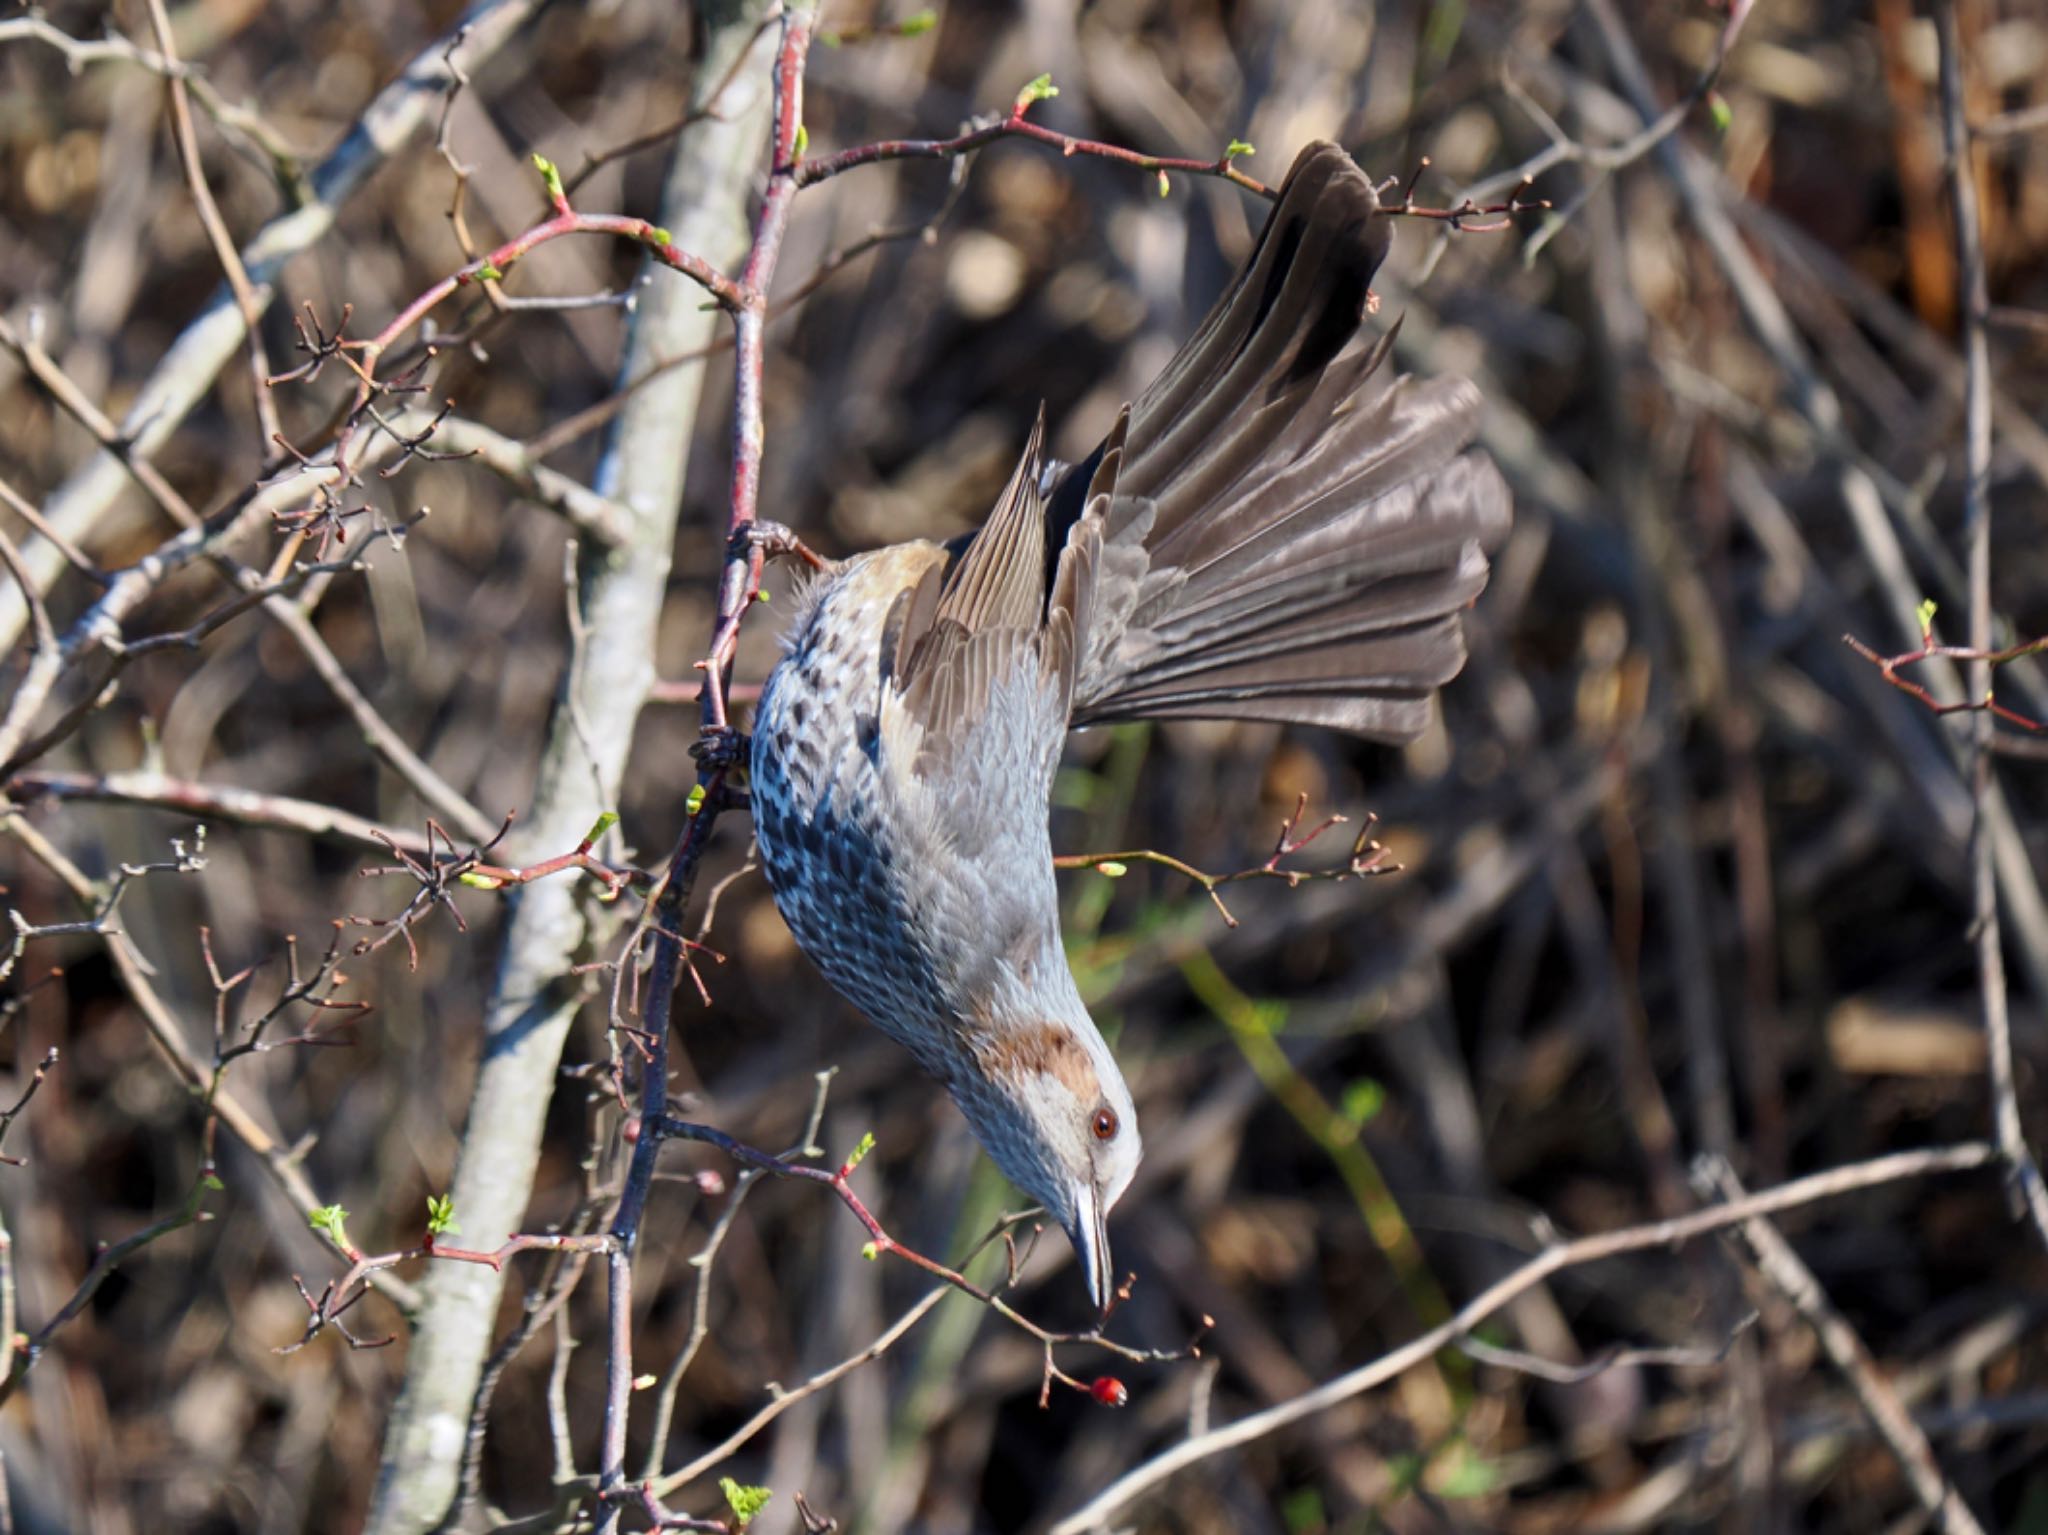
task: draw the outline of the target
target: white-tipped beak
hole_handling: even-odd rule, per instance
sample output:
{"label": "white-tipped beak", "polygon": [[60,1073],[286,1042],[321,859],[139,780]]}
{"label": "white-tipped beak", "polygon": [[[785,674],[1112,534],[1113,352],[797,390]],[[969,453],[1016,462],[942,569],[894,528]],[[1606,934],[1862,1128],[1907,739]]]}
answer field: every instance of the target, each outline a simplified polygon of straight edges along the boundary
{"label": "white-tipped beak", "polygon": [[1106,1227],[1106,1214],[1097,1191],[1090,1186],[1081,1193],[1068,1234],[1078,1258],[1089,1293],[1098,1311],[1107,1312],[1114,1294],[1114,1274]]}

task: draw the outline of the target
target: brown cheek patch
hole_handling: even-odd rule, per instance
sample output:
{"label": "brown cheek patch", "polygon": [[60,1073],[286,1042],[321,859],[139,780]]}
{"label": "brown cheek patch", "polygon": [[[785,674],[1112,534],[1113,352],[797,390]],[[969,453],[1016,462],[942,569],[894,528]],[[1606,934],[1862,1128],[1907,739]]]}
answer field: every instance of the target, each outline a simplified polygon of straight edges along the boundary
{"label": "brown cheek patch", "polygon": [[996,1029],[977,1034],[970,1042],[977,1064],[987,1076],[1020,1075],[1035,1072],[1054,1076],[1083,1103],[1091,1103],[1100,1095],[1100,1085],[1092,1060],[1069,1028],[1047,1021],[1018,1028]]}

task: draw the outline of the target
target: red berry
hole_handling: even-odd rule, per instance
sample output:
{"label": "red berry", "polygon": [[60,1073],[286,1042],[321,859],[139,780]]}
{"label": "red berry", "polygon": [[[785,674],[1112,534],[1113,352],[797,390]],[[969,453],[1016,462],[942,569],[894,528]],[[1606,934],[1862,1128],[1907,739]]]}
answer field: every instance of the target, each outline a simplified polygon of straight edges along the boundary
{"label": "red berry", "polygon": [[1095,1401],[1107,1407],[1118,1408],[1125,1406],[1128,1400],[1128,1391],[1121,1381],[1111,1376],[1100,1376],[1093,1381],[1090,1390]]}

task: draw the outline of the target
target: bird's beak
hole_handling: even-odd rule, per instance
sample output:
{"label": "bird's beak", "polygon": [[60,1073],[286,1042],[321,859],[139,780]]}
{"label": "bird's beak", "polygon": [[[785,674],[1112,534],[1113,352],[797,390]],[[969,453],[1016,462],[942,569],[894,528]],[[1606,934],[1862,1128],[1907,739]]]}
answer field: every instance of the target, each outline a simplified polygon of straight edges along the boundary
{"label": "bird's beak", "polygon": [[1107,1312],[1114,1294],[1112,1259],[1106,1229],[1106,1213],[1098,1191],[1091,1186],[1082,1191],[1076,1205],[1076,1214],[1067,1231],[1077,1256],[1091,1297],[1099,1311]]}

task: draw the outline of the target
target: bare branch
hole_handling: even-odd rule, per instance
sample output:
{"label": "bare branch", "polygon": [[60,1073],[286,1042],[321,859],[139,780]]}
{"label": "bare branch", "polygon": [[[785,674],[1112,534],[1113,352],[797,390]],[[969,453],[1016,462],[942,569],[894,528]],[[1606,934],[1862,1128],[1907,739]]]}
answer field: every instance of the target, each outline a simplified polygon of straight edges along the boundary
{"label": "bare branch", "polygon": [[1130,1470],[1079,1509],[1053,1525],[1051,1535],[1081,1535],[1107,1527],[1109,1519],[1139,1495],[1196,1462],[1260,1438],[1377,1387],[1463,1337],[1517,1297],[1562,1270],[1629,1253],[1676,1245],[1750,1220],[1885,1184],[1995,1165],[1999,1150],[1988,1143],[1971,1142],[1951,1147],[1901,1153],[1835,1168],[1691,1214],[1554,1245],[1488,1288],[1449,1319],[1394,1350],[1284,1402],[1188,1440]]}

